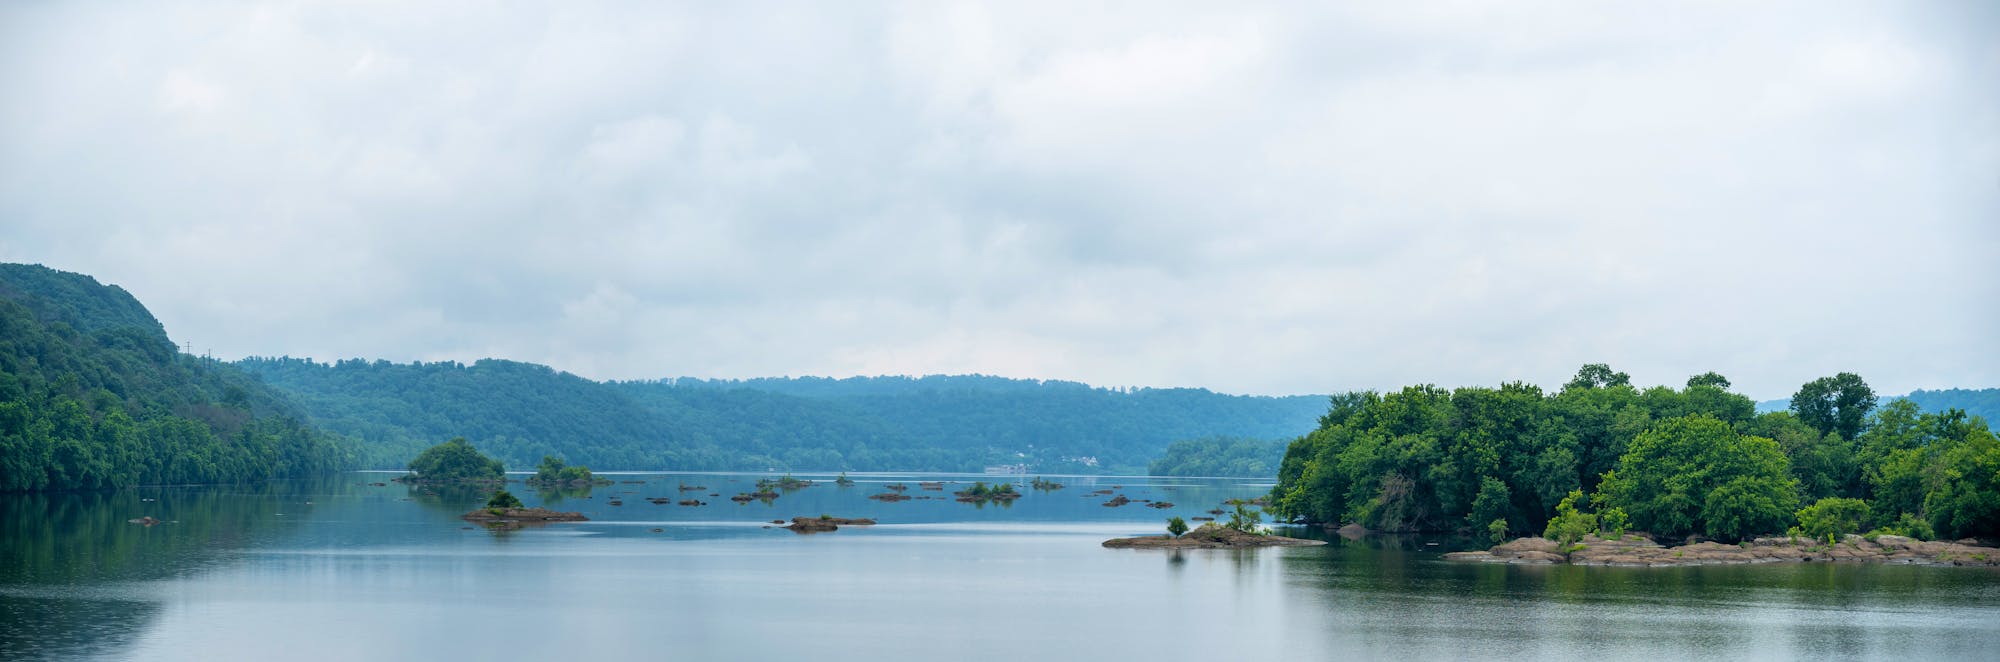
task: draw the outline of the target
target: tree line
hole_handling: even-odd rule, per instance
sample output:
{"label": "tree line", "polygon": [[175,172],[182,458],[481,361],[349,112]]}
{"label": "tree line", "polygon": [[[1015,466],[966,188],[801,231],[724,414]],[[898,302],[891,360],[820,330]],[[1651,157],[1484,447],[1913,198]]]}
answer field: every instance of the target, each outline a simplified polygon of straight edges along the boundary
{"label": "tree line", "polygon": [[1753,400],[1729,391],[1729,380],[1712,372],[1690,378],[1684,388],[1635,388],[1627,375],[1593,363],[1554,394],[1521,382],[1448,390],[1425,385],[1385,394],[1362,392],[1334,396],[1317,429],[1290,444],[1280,466],[1272,507],[1280,515],[1313,523],[1357,523],[1377,530],[1542,533],[1560,513],[1615,519],[1622,525],[1670,539],[1697,534],[1726,541],[1786,531],[1808,518],[1820,523],[1837,510],[1857,529],[1946,538],[2000,535],[2000,442],[1983,419],[1956,409],[1930,413],[1903,399],[1878,406],[1873,390],[1858,376],[1846,372],[1804,384],[1784,411],[1756,414]]}

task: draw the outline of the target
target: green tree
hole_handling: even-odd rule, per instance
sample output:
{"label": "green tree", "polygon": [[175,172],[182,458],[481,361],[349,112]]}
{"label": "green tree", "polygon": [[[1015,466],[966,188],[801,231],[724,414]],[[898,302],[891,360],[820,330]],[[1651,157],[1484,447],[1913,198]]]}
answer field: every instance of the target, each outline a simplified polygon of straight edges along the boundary
{"label": "green tree", "polygon": [[556,456],[550,455],[544,455],[538,465],[537,471],[532,480],[539,483],[550,483],[558,481],[562,472],[566,467],[564,460]]}
{"label": "green tree", "polygon": [[1189,529],[1188,525],[1184,519],[1178,516],[1174,516],[1167,520],[1167,530],[1170,535],[1177,538],[1185,534]]}
{"label": "green tree", "polygon": [[1824,540],[1831,536],[1835,537],[1861,531],[1862,527],[1869,519],[1869,506],[1859,499],[1830,497],[1822,499],[1798,511],[1797,516],[1800,532],[1810,539]]}
{"label": "green tree", "polygon": [[2000,440],[1983,428],[1967,429],[1939,454],[1928,474],[1930,488],[1924,497],[1923,508],[1929,522],[1936,533],[1949,538],[1979,536],[2000,538]]}
{"label": "green tree", "polygon": [[1246,533],[1260,533],[1262,518],[1261,512],[1247,509],[1244,505],[1238,503],[1225,526],[1233,530]]}
{"label": "green tree", "polygon": [[425,482],[448,482],[501,480],[504,476],[504,468],[499,461],[486,457],[461,436],[423,451],[409,463],[408,469],[416,479]]}
{"label": "green tree", "polygon": [[1834,376],[1817,379],[1802,386],[1791,400],[1791,410],[1799,419],[1823,434],[1838,433],[1845,439],[1855,439],[1861,434],[1870,412],[1876,407],[1877,397],[1861,377],[1852,373],[1842,372]]}
{"label": "green tree", "polygon": [[1565,385],[1564,390],[1596,389],[1630,385],[1630,378],[1627,373],[1614,371],[1606,364],[1586,364],[1581,368],[1570,382]]}
{"label": "green tree", "polygon": [[1659,535],[1674,537],[1700,532],[1725,540],[1781,529],[1796,508],[1797,481],[1789,476],[1787,460],[1774,441],[1759,437],[1745,437],[1714,417],[1696,416],[1666,420],[1633,440],[1617,469],[1607,474],[1599,487],[1599,503],[1626,511],[1635,527]]}
{"label": "green tree", "polygon": [[1586,535],[1596,532],[1600,526],[1596,515],[1582,512],[1576,507],[1576,503],[1584,498],[1581,489],[1572,492],[1559,502],[1556,516],[1550,520],[1543,536],[1566,547],[1578,541]]}
{"label": "green tree", "polygon": [[1512,508],[1512,499],[1507,485],[1500,480],[1488,477],[1481,480],[1481,487],[1471,507],[1471,511],[1467,516],[1468,526],[1477,526],[1479,522],[1490,522],[1496,519],[1506,520]]}
{"label": "green tree", "polygon": [[1709,371],[1689,378],[1686,383],[1686,387],[1693,388],[1699,386],[1711,387],[1723,390],[1730,388],[1731,382],[1725,377],[1713,371]]}
{"label": "green tree", "polygon": [[524,507],[522,502],[516,497],[506,490],[502,489],[493,494],[487,502],[486,507],[492,509],[516,509]]}

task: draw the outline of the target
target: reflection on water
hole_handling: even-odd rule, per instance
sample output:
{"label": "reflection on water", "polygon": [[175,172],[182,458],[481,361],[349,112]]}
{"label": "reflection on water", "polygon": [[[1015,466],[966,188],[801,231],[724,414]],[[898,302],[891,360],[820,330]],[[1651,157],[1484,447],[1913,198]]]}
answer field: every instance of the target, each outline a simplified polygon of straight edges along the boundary
{"label": "reflection on water", "polygon": [[[1197,516],[1231,498],[1261,494],[1269,483],[1214,480],[1062,477],[1067,489],[1028,492],[1009,508],[982,508],[950,499],[950,492],[990,476],[849,475],[857,484],[838,488],[829,475],[767,503],[707,498],[753,490],[759,475],[629,474],[591,492],[518,490],[528,504],[582,511],[594,520],[498,534],[464,525],[456,516],[483,503],[484,493],[373,485],[371,476],[255,487],[152,489],[105,495],[0,495],[0,658],[271,659],[622,657],[902,659],[1133,658],[1319,659],[1579,657],[1834,657],[1989,658],[2000,648],[2000,573],[1987,569],[1822,565],[1643,569],[1446,564],[1437,557],[1466,541],[1405,536],[1352,539],[1294,528],[1285,532],[1330,540],[1328,547],[1251,550],[1106,550],[1097,544],[1108,537],[1161,532],[1166,516]],[[882,521],[808,537],[769,527],[769,520],[819,514]],[[914,500],[890,503],[868,500],[891,483],[908,483]],[[1130,497],[1134,504],[1107,509],[1101,488]],[[919,491],[918,480],[957,481],[942,491]],[[124,522],[148,514],[170,522],[149,528]],[[1172,509],[1147,508],[1143,500],[1173,501]],[[675,505],[697,495],[709,506]]]}

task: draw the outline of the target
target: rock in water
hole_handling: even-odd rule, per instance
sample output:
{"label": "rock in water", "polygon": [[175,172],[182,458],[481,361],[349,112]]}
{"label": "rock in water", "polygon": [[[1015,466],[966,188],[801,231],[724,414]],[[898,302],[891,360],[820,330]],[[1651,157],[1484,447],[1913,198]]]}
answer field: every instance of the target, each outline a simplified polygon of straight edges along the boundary
{"label": "rock in water", "polygon": [[1109,548],[1163,548],[1174,549],[1197,548],[1242,548],[1276,546],[1301,546],[1324,545],[1324,541],[1300,539],[1274,535],[1249,533],[1217,525],[1211,522],[1204,525],[1179,537],[1154,536],[1114,539],[1103,542],[1102,546]]}

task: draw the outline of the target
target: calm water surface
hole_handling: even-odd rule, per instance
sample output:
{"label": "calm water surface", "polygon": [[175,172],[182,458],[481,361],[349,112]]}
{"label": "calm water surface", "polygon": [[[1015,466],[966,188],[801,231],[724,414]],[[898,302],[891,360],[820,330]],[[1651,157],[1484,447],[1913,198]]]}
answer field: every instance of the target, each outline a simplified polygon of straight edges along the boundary
{"label": "calm water surface", "polygon": [[[1166,515],[1200,516],[1227,498],[1262,495],[1268,481],[1063,477],[1064,490],[1029,493],[1011,506],[974,507],[916,487],[919,479],[986,480],[985,476],[858,475],[852,488],[822,482],[767,503],[734,504],[725,497],[750,489],[756,474],[652,474],[614,475],[621,483],[580,495],[519,493],[528,504],[583,511],[595,521],[511,532],[468,529],[456,518],[479,497],[367,484],[387,475],[350,473],[336,480],[225,488],[147,488],[106,495],[0,495],[0,658],[216,659],[619,658],[710,660],[801,658],[841,660],[952,659],[1463,659],[1562,658],[1743,659],[2000,659],[2000,571],[1982,569],[1828,565],[1638,569],[1466,565],[1441,562],[1438,555],[1465,544],[1448,539],[1378,537],[1311,548],[1181,552],[1101,549],[1105,538],[1158,532]],[[875,517],[884,523],[811,536],[765,526],[768,520],[818,514]],[[1101,506],[1100,490],[1177,504],[1169,509]],[[912,495],[944,498],[893,503],[866,500],[889,482],[908,482]],[[652,505],[644,496],[682,498],[681,485],[703,485],[704,507]],[[150,528],[125,523],[144,514],[170,521]]]}

